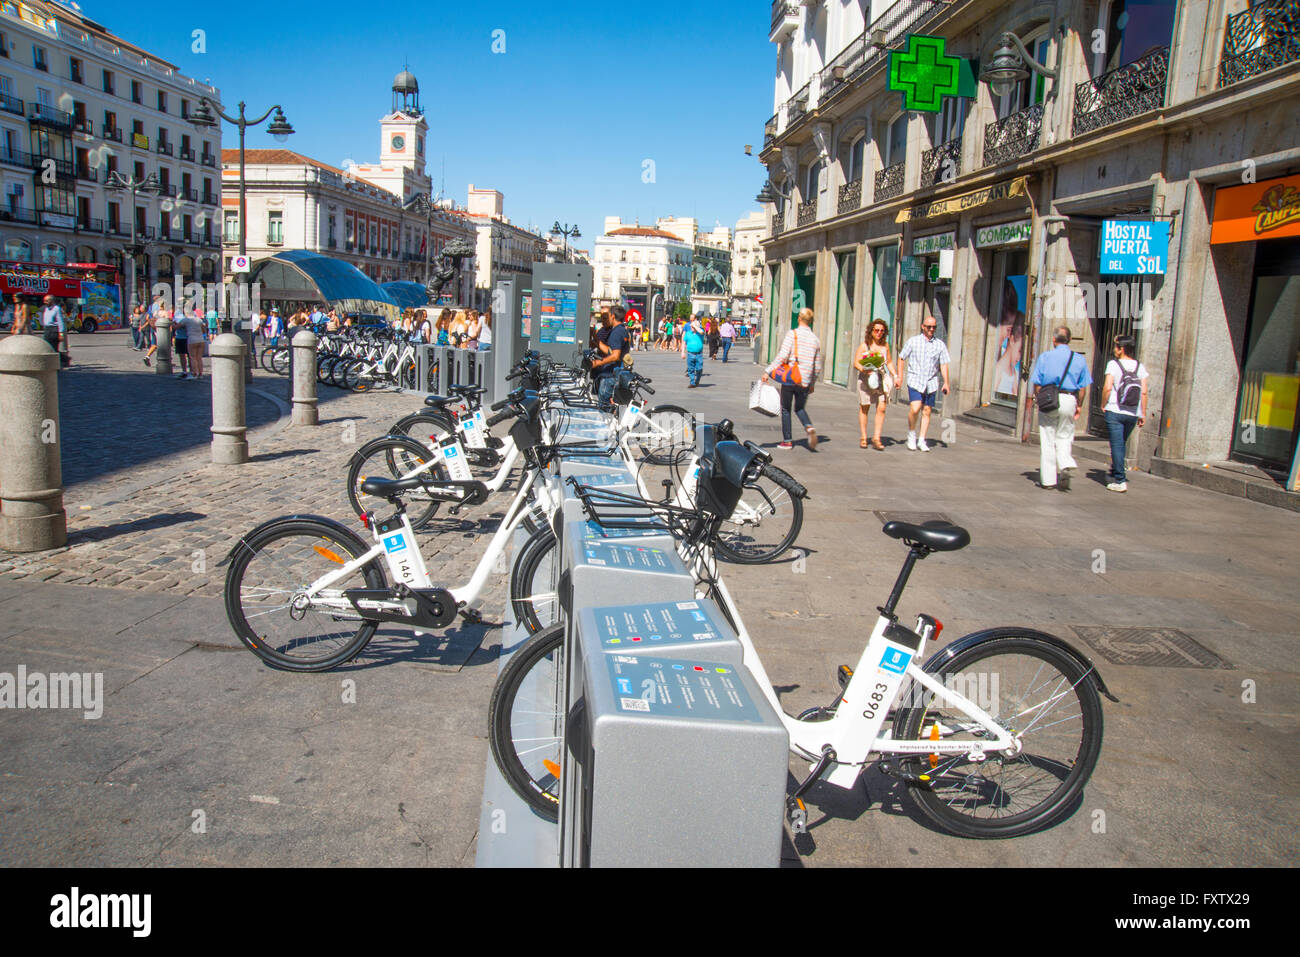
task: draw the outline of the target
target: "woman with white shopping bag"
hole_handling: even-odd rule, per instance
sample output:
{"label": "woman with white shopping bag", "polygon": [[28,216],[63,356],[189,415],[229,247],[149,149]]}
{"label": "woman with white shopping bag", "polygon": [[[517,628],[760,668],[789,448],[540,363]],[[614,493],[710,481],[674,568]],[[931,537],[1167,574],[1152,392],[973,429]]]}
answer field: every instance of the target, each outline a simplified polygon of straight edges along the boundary
{"label": "woman with white shopping bag", "polygon": [[781,385],[781,412],[783,441],[778,445],[779,449],[787,450],[792,448],[791,415],[797,416],[807,432],[809,450],[816,451],[818,436],[805,409],[807,399],[813,392],[817,376],[821,374],[823,358],[819,339],[810,329],[815,314],[811,308],[803,308],[798,315],[796,328],[788,332],[774,361],[765,371],[764,381],[771,379]]}
{"label": "woman with white shopping bag", "polygon": [[890,361],[890,351],[887,340],[888,326],[884,320],[877,318],[871,322],[864,336],[864,342],[858,349],[854,359],[854,364],[858,371],[859,418],[861,435],[860,448],[868,449],[868,427],[872,405],[876,410],[874,431],[870,446],[880,451],[884,449],[881,436],[889,396],[893,390],[896,377]]}

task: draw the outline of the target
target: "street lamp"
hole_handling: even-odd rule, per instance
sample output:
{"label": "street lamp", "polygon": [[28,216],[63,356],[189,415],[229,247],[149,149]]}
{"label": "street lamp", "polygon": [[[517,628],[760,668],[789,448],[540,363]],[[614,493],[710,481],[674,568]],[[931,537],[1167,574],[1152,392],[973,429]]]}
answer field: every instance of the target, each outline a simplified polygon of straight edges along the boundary
{"label": "street lamp", "polygon": [[104,187],[109,190],[131,192],[130,218],[131,224],[131,240],[126,249],[128,256],[128,279],[129,293],[125,315],[130,316],[135,307],[137,295],[137,256],[144,251],[144,245],[138,242],[138,227],[135,214],[136,206],[136,196],[142,192],[157,195],[162,189],[156,172],[151,172],[142,180],[137,180],[134,176],[124,177],[116,169],[109,174]]}
{"label": "street lamp", "polygon": [[413,210],[426,216],[425,252],[425,262],[424,281],[427,286],[431,280],[432,242],[432,224],[435,206],[427,193],[417,193],[404,204],[404,210]]}
{"label": "street lamp", "polygon": [[[239,129],[239,159],[240,165],[239,188],[239,256],[247,256],[246,237],[247,233],[246,178],[245,174],[246,158],[245,141],[247,128],[259,126],[274,113],[272,120],[267,129],[277,142],[284,143],[294,131],[286,118],[280,105],[274,105],[258,118],[250,121],[246,116],[244,100],[238,103],[239,112],[237,117],[229,116],[219,108],[214,109],[208,97],[200,97],[197,110],[190,117],[191,123],[199,129],[214,129],[219,127],[221,119],[234,125]],[[248,330],[248,367],[251,372],[252,351],[251,330]],[[230,331],[231,321],[228,316],[223,324],[225,331]]]}
{"label": "street lamp", "polygon": [[999,46],[994,52],[989,64],[980,74],[980,80],[988,84],[991,93],[996,97],[1001,97],[1011,92],[1017,84],[1029,76],[1029,70],[1053,81],[1053,90],[1059,77],[1062,44],[1058,44],[1056,69],[1049,70],[1038,63],[1015,33],[1005,31],[999,39]]}
{"label": "street lamp", "polygon": [[568,263],[567,242],[568,238],[580,238],[581,234],[577,225],[571,225],[566,224],[562,227],[558,220],[556,220],[551,231],[556,234],[560,234],[564,237],[563,248],[563,252],[564,262]]}

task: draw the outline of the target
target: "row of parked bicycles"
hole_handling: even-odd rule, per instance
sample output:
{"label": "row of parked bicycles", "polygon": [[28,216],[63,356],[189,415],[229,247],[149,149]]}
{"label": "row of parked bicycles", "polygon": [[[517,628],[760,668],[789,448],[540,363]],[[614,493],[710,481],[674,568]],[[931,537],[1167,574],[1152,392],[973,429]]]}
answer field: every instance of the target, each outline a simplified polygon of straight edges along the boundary
{"label": "row of parked bicycles", "polygon": [[[1073,811],[1099,756],[1102,737],[1101,695],[1114,700],[1088,657],[1054,635],[1022,627],[989,628],[949,643],[926,659],[923,652],[944,627],[930,615],[919,615],[913,628],[900,623],[896,608],[917,561],[970,544],[967,530],[945,523],[886,523],[883,533],[906,544],[906,559],[855,666],[839,665],[833,699],[796,716],[786,715],[723,576],[725,564],[777,561],[798,539],[807,490],[725,420],[697,435],[696,418],[676,405],[647,406],[652,381],[626,369],[615,392],[616,408],[599,438],[565,442],[573,410],[594,408],[588,361],[573,369],[530,352],[508,376],[519,388],[487,411],[481,405],[483,389],[460,387],[436,397],[357,451],[348,465],[343,489],[366,534],[322,516],[298,514],[273,519],[244,534],[226,558],[225,604],[230,624],[245,646],[273,667],[306,673],[333,669],[358,656],[382,625],[437,632],[461,618],[479,620],[476,603],[514,542],[508,597],[514,619],[528,636],[502,668],[489,705],[489,741],[502,777],[539,815],[556,818],[563,770],[563,717],[554,688],[564,677],[565,612],[558,598],[556,517],[566,496],[557,466],[565,457],[602,455],[625,464],[636,479],[636,494],[573,484],[591,521],[608,521],[608,512],[636,506],[678,542],[678,552],[695,575],[697,596],[713,600],[741,640],[746,665],[789,731],[791,752],[809,763],[808,775],[788,796],[789,819],[796,831],[807,822],[802,797],[819,779],[850,788],[869,763],[906,784],[923,816],[948,833],[977,838],[1013,837],[1050,827]],[[483,505],[513,482],[511,502],[466,583],[435,583],[421,551],[419,536],[441,509],[457,516]],[[552,733],[539,735],[538,701],[558,702],[539,722]]]}
{"label": "row of parked bicycles", "polygon": [[[344,332],[324,333],[319,336],[316,358],[317,379],[322,384],[358,393],[387,388],[413,390],[418,389],[416,351],[419,340],[401,332],[384,327],[361,327]],[[269,373],[288,376],[290,369],[290,348],[287,337],[282,337],[278,342],[265,344],[258,355],[259,366]],[[430,371],[430,378],[436,371],[435,365]]]}

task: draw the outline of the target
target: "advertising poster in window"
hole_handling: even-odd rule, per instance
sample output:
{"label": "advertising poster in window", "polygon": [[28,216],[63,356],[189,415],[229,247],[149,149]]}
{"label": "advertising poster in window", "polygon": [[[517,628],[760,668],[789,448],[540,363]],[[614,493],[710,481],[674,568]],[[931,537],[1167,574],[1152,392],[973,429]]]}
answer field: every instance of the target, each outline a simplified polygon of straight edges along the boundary
{"label": "advertising poster in window", "polygon": [[1017,397],[1025,330],[1025,306],[1027,299],[1027,275],[1013,275],[1006,277],[1004,284],[998,334],[998,354],[992,387],[997,395],[1013,399]]}
{"label": "advertising poster in window", "polygon": [[544,283],[540,294],[539,331],[539,340],[541,344],[560,343],[576,343],[578,291],[576,283]]}
{"label": "advertising poster in window", "polygon": [[526,290],[521,298],[521,337],[527,339],[530,337],[532,302],[531,290]]}
{"label": "advertising poster in window", "polygon": [[82,304],[79,309],[84,315],[95,317],[99,328],[116,328],[121,322],[120,290],[116,285],[83,280],[80,285]]}

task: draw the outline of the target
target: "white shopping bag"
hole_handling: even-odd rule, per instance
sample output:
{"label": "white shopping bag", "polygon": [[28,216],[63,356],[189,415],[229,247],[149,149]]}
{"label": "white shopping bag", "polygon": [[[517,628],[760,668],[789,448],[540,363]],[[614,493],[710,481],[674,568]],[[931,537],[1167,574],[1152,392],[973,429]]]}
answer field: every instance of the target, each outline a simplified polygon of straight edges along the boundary
{"label": "white shopping bag", "polygon": [[751,386],[749,404],[750,409],[766,416],[774,417],[780,414],[780,391],[771,382],[754,381]]}

